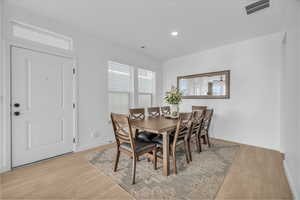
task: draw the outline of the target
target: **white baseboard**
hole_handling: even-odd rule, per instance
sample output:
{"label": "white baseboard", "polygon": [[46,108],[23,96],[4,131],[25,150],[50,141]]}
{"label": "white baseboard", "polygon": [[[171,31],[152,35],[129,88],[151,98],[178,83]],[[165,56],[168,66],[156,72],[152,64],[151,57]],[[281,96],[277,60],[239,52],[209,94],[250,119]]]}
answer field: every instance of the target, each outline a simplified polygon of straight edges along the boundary
{"label": "white baseboard", "polygon": [[284,168],[288,181],[289,184],[293,195],[293,199],[296,200],[300,200],[298,194],[298,192],[296,188],[295,183],[292,176],[291,176],[289,168],[287,164],[286,160],[284,160],[283,163]]}
{"label": "white baseboard", "polygon": [[9,168],[0,168],[0,174],[5,173],[11,171],[11,169]]}
{"label": "white baseboard", "polygon": [[87,144],[81,145],[76,148],[75,152],[78,152],[87,150],[98,147],[104,145],[110,144],[110,142],[108,141],[99,141],[101,142],[96,142]]}
{"label": "white baseboard", "polygon": [[[92,143],[81,145],[78,146],[75,150],[75,152],[78,152],[87,150],[101,146],[106,145],[111,143],[111,141],[109,140],[103,140],[99,141]],[[10,171],[12,170],[10,168],[6,168],[6,167],[4,168],[0,168],[0,174]]]}
{"label": "white baseboard", "polygon": [[281,149],[280,148],[272,147],[265,145],[260,145],[252,143],[248,143],[244,141],[233,139],[219,137],[215,137],[211,136],[211,138],[219,139],[222,140],[230,142],[239,143],[239,144],[251,146],[265,149],[276,151],[281,152]]}

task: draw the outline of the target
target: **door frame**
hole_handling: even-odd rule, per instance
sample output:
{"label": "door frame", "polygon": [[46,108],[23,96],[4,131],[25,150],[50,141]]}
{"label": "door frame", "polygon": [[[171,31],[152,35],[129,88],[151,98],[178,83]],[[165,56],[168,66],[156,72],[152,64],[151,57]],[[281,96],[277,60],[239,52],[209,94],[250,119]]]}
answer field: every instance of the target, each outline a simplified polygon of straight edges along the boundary
{"label": "door frame", "polygon": [[12,160],[12,151],[13,147],[12,140],[12,84],[12,48],[18,48],[25,49],[33,51],[50,55],[57,56],[70,59],[73,61],[73,69],[75,69],[75,73],[73,76],[73,103],[75,104],[75,108],[73,110],[73,138],[75,138],[75,142],[73,144],[72,152],[76,152],[79,139],[78,126],[78,73],[77,58],[72,54],[65,53],[51,49],[51,51],[42,45],[34,45],[27,43],[10,41],[6,46],[6,72],[4,75],[6,86],[4,86],[7,90],[4,95],[6,102],[4,106],[6,110],[4,112],[6,120],[6,128],[4,134],[4,138],[3,143],[6,144],[6,152],[3,153],[4,157],[3,162],[7,162],[7,166],[1,171],[9,171],[13,169]]}

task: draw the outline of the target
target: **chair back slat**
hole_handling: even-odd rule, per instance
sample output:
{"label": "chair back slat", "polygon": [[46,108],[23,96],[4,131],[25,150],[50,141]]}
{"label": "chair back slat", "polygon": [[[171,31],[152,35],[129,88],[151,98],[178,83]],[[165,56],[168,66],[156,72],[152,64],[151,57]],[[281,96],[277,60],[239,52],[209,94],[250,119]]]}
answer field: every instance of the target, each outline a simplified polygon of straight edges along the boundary
{"label": "chair back slat", "polygon": [[115,137],[117,143],[117,145],[119,145],[124,142],[130,144],[132,149],[134,150],[135,148],[135,143],[133,137],[132,130],[129,118],[127,115],[111,113],[111,119],[115,136]]}
{"label": "chair back slat", "polygon": [[161,112],[163,116],[168,115],[170,115],[171,114],[170,109],[171,111],[170,106],[163,106],[165,107],[161,107]]}
{"label": "chair back slat", "polygon": [[151,107],[149,108],[148,109],[148,113],[149,117],[154,118],[156,118],[160,116],[160,108],[158,107]]}
{"label": "chair back slat", "polygon": [[129,139],[128,135],[121,134],[117,134],[118,139],[123,141],[130,142],[130,137]]}
{"label": "chair back slat", "polygon": [[189,121],[193,118],[193,113],[189,112],[182,112],[179,114],[179,118],[181,118],[184,122]]}
{"label": "chair back slat", "polygon": [[123,139],[122,137],[118,137],[118,139],[121,145],[121,143],[129,143],[130,145],[130,140],[126,139],[127,138]]}
{"label": "chair back slat", "polygon": [[134,109],[129,109],[130,117],[130,119],[137,119],[141,120],[145,119],[145,109],[143,108],[132,108]]}
{"label": "chair back slat", "polygon": [[204,110],[201,110],[197,111],[193,111],[192,118],[192,124],[191,131],[191,135],[196,134],[198,134],[201,128],[202,124],[205,114]]}
{"label": "chair back slat", "polygon": [[203,110],[204,112],[207,108],[207,106],[192,106],[192,111],[198,111]]}
{"label": "chair back slat", "polygon": [[209,129],[213,115],[214,110],[213,109],[209,109],[207,110],[206,110],[202,125],[202,129],[201,127],[202,130],[207,132]]}

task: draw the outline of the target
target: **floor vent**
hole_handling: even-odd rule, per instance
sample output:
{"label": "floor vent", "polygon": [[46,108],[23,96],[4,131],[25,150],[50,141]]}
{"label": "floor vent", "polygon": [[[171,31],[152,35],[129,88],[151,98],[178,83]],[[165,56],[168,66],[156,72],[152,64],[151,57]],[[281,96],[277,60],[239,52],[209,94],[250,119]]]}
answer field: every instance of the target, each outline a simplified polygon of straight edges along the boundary
{"label": "floor vent", "polygon": [[260,0],[260,1],[253,3],[247,6],[246,5],[246,9],[247,15],[248,15],[252,14],[263,9],[270,7],[270,0]]}

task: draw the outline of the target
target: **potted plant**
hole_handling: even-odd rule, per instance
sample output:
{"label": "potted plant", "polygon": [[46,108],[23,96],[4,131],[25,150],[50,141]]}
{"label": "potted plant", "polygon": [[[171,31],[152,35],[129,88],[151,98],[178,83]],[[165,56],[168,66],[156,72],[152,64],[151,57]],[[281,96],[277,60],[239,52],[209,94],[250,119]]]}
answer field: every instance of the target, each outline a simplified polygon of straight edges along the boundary
{"label": "potted plant", "polygon": [[178,117],[179,111],[179,103],[181,103],[182,99],[182,94],[179,90],[179,89],[172,86],[171,90],[167,92],[166,91],[165,101],[170,105],[171,115],[173,117]]}

